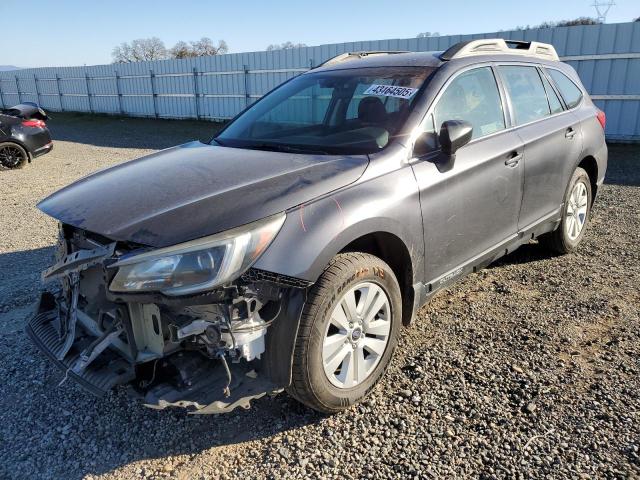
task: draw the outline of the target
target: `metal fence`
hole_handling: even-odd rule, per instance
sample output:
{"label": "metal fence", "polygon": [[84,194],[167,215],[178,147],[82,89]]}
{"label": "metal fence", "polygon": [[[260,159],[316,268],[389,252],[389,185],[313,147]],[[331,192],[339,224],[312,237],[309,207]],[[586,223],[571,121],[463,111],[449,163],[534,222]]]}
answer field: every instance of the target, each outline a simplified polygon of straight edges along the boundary
{"label": "metal fence", "polygon": [[200,58],[79,67],[39,68],[0,73],[0,108],[26,101],[36,102],[48,110],[115,114],[163,118],[191,118],[217,120],[230,118],[277,85],[327,59],[344,52],[366,50],[440,51],[457,42],[472,39],[501,37],[508,39],[553,43],[562,59],[576,69],[595,103],[607,113],[607,136],[609,140],[640,141],[640,22],[523,30],[464,35],[341,43],[279,51],[242,53]]}

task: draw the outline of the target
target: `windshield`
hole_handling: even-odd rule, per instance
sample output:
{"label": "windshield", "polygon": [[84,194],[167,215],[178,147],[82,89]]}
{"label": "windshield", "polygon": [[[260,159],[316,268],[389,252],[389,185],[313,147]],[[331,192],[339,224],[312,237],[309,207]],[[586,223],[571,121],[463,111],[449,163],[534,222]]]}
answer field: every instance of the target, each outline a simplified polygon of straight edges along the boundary
{"label": "windshield", "polygon": [[386,146],[401,129],[414,105],[426,78],[435,69],[426,67],[386,67],[339,70],[304,74],[297,77],[272,92],[251,107],[223,130],[214,140],[219,144],[232,147],[326,154],[365,154],[377,152]]}

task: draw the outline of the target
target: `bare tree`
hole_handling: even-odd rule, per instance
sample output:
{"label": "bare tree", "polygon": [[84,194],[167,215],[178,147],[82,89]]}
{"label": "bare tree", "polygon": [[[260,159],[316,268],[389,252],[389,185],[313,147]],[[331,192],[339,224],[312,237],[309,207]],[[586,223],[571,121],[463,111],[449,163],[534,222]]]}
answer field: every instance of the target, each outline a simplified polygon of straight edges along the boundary
{"label": "bare tree", "polygon": [[219,55],[224,54],[228,52],[228,47],[227,43],[223,40],[219,40],[217,46],[213,42],[210,38],[206,37],[202,37],[201,39],[195,42],[190,42],[193,50],[196,56],[208,56]]}
{"label": "bare tree", "polygon": [[307,45],[303,43],[299,43],[295,44],[290,41],[288,41],[281,44],[271,44],[267,46],[266,50],[268,51],[279,50],[283,50],[297,48],[306,47]]}
{"label": "bare tree", "polygon": [[228,52],[228,44],[223,40],[219,40],[216,46],[211,39],[207,37],[202,37],[200,40],[187,43],[183,41],[178,42],[170,49],[169,53],[172,58],[187,58],[203,56],[211,56],[224,54]]}
{"label": "bare tree", "polygon": [[186,58],[193,57],[193,51],[187,43],[183,41],[178,41],[169,51],[169,53],[172,58],[181,59]]}
{"label": "bare tree", "polygon": [[167,51],[163,42],[157,37],[133,40],[130,43],[124,42],[114,48],[112,52],[113,63],[127,63],[143,61],[159,60],[167,58]]}
{"label": "bare tree", "polygon": [[512,30],[522,30],[542,28],[549,28],[569,26],[588,25],[597,25],[603,23],[598,20],[593,18],[587,17],[581,17],[574,19],[570,20],[552,21],[546,21],[538,25],[530,26],[531,25],[523,26],[517,26]]}

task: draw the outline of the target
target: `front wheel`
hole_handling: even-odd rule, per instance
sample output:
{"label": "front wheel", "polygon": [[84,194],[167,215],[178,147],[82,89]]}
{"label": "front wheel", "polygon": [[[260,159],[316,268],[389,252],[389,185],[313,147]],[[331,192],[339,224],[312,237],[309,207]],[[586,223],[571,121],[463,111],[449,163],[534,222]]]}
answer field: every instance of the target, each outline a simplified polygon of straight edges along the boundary
{"label": "front wheel", "polygon": [[579,166],[575,171],[569,183],[565,196],[562,212],[562,219],[558,228],[554,231],[540,237],[540,241],[549,248],[558,253],[564,254],[569,253],[576,249],[583,239],[590,216],[592,201],[592,191],[590,179],[586,171]]}
{"label": "front wheel", "polygon": [[336,256],[310,291],[302,316],[295,347],[292,382],[287,392],[299,401],[316,410],[327,413],[332,413],[345,409],[365,397],[381,378],[388,365],[397,342],[402,314],[400,289],[393,273],[386,263],[374,256],[362,253],[344,253]]}

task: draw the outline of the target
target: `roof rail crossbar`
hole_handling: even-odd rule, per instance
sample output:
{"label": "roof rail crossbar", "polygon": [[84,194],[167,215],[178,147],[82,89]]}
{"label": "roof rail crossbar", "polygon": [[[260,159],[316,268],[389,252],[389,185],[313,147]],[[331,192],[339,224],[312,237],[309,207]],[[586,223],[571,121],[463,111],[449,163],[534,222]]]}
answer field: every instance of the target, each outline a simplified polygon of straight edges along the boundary
{"label": "roof rail crossbar", "polygon": [[377,55],[387,55],[405,53],[409,53],[406,51],[360,51],[356,52],[346,52],[333,57],[313,68],[317,68],[325,66],[339,63],[345,61],[357,58],[363,58],[368,56]]}
{"label": "roof rail crossbar", "polygon": [[533,41],[504,40],[500,38],[494,39],[482,39],[466,41],[455,44],[441,54],[440,58],[444,61],[475,55],[492,54],[500,53],[505,54],[524,55],[558,61],[559,58],[555,49],[552,45]]}

